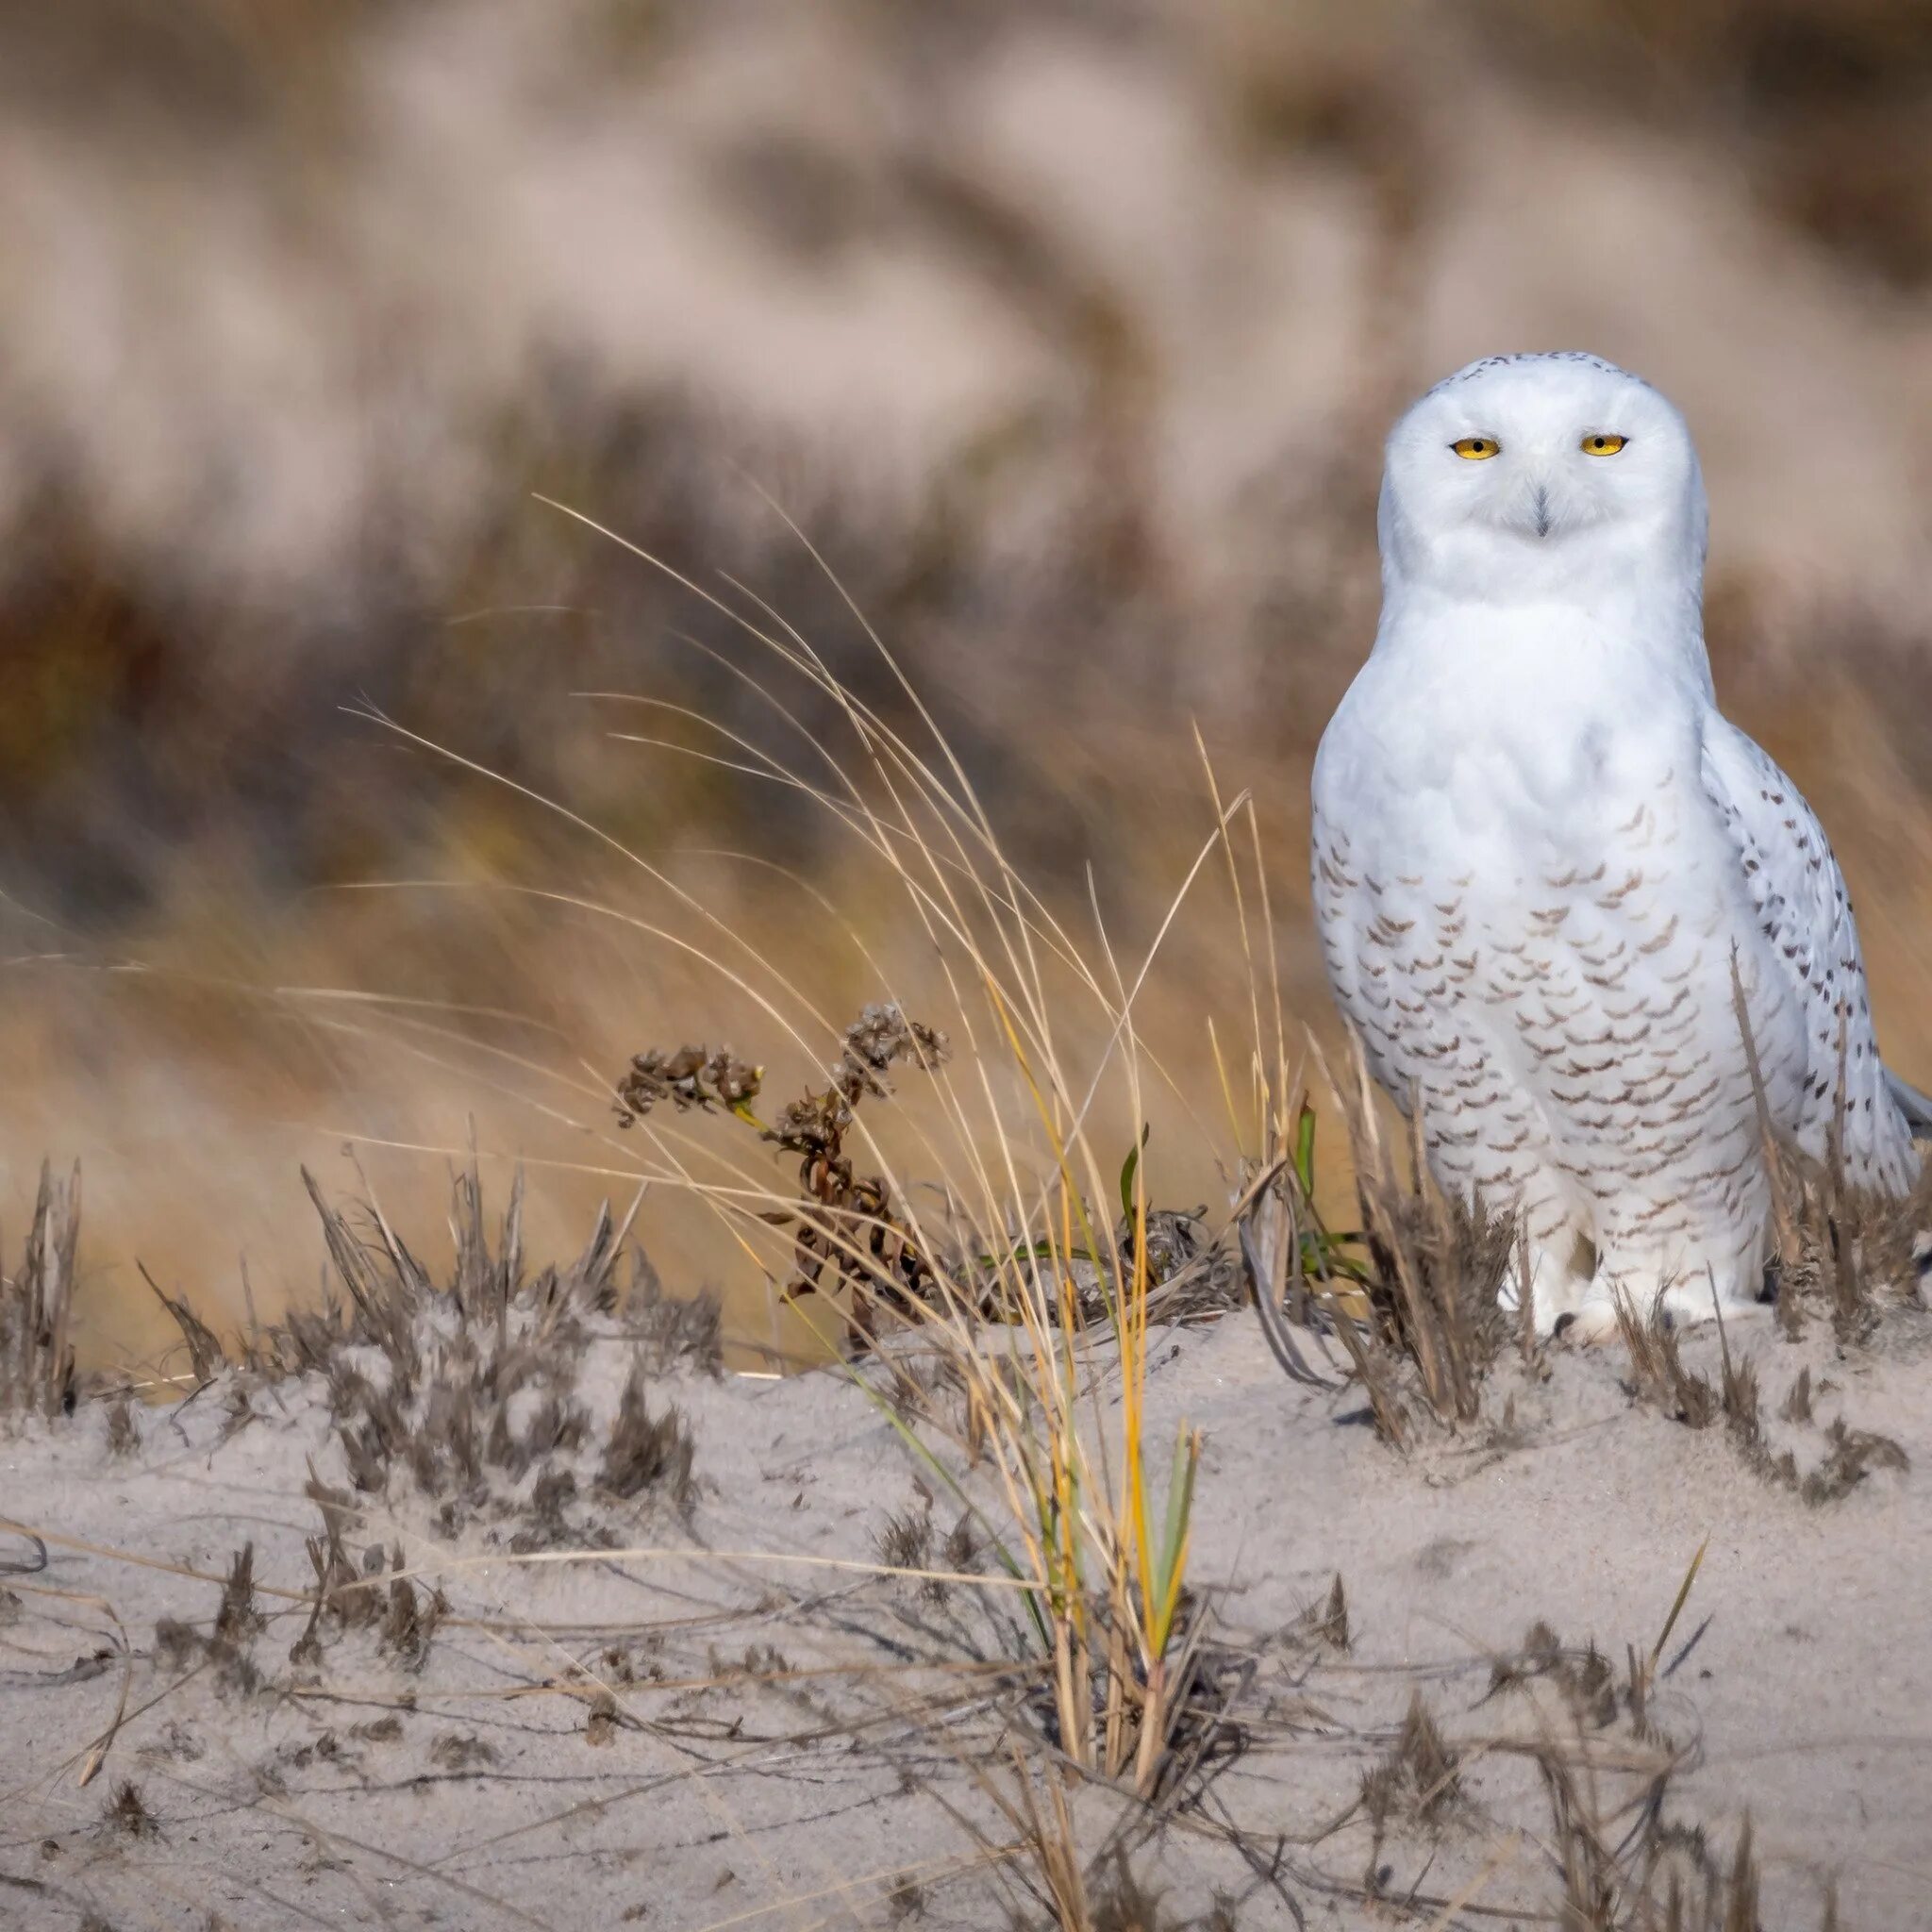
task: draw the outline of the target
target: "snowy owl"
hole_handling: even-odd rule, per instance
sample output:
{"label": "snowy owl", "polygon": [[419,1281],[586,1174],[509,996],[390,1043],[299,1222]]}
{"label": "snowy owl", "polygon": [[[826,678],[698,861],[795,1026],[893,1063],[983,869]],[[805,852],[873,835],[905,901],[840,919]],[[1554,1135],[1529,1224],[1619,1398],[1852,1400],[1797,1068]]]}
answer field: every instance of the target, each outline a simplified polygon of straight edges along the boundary
{"label": "snowy owl", "polygon": [[1695,451],[1678,410],[1646,383],[1589,354],[1493,356],[1467,366],[1415,403],[1390,435],[1377,519],[1385,598],[1374,649],[1323,737],[1313,777],[1313,899],[1329,978],[1374,1075],[1406,1111],[1418,1108],[1431,1171],[1445,1191],[1521,1212],[1538,1327],[1607,1333],[1620,1295],[1688,1321],[1760,1301],[1772,1204],[1760,1122],[1734,988],[1741,988],[1774,1133],[1814,1158],[1824,1156],[1844,1068],[1844,1164],[1853,1182],[1903,1194],[1919,1172],[1911,1138],[1932,1129],[1932,1107],[1880,1064],[1851,906],[1823,828],[1788,777],[1716,708],[1700,614],[1707,509]]}

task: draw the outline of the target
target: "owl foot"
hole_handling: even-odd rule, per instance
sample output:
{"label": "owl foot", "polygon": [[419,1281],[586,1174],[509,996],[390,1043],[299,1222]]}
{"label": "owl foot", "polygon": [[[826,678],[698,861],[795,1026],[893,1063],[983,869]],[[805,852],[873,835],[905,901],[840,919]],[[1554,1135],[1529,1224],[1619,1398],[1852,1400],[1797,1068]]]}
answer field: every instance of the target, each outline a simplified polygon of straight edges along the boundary
{"label": "owl foot", "polygon": [[1591,1294],[1575,1308],[1557,1315],[1549,1332],[1555,1340],[1574,1347],[1597,1346],[1614,1339],[1619,1334],[1619,1319],[1615,1301]]}
{"label": "owl foot", "polygon": [[1748,1297],[1733,1292],[1714,1292],[1708,1279],[1694,1285],[1673,1285],[1661,1296],[1660,1312],[1665,1324],[1672,1328],[1687,1328],[1714,1322],[1721,1317],[1726,1327],[1750,1325],[1774,1314],[1774,1302],[1758,1296]]}
{"label": "owl foot", "polygon": [[1507,1271],[1498,1294],[1499,1305],[1511,1313],[1521,1311],[1524,1261],[1525,1257],[1532,1292],[1533,1324],[1540,1338],[1548,1339],[1565,1328],[1593,1297],[1594,1249],[1582,1232],[1561,1227],[1552,1235],[1525,1241],[1523,1257]]}

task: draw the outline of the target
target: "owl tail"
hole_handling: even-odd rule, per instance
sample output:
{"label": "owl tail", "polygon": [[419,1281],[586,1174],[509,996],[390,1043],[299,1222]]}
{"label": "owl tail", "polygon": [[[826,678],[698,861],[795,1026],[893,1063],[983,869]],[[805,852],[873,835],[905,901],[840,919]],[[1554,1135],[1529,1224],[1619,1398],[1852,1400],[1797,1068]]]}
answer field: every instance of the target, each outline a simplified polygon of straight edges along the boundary
{"label": "owl tail", "polygon": [[1932,1100],[1895,1074],[1887,1071],[1886,1079],[1891,1097],[1906,1118],[1914,1139],[1932,1141]]}

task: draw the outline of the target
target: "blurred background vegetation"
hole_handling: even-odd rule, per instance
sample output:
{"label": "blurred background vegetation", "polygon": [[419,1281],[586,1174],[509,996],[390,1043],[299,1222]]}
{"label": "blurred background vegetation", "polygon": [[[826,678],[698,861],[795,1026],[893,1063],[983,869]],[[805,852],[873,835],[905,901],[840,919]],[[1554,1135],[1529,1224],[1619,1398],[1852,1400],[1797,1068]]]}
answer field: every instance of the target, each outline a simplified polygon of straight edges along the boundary
{"label": "blurred background vegetation", "polygon": [[[67,0],[0,14],[0,1229],[16,1237],[42,1154],[84,1161],[91,1209],[88,1343],[97,1360],[132,1358],[156,1341],[135,1259],[224,1314],[310,1288],[318,1262],[296,1165],[341,1179],[343,1138],[528,1156],[550,1239],[624,1179],[597,1092],[637,1047],[710,1033],[803,1080],[810,1060],[677,947],[510,885],[637,906],[641,880],[578,828],[362,714],[371,709],[596,822],[751,935],[835,1018],[878,991],[879,974],[818,895],[915,986],[923,953],[900,901],[794,793],[612,730],[738,756],[692,719],[575,695],[648,694],[797,755],[740,675],[770,664],[723,611],[536,497],[575,506],[766,624],[742,584],[893,716],[905,702],[792,519],[912,674],[1034,881],[1079,912],[1093,888],[1130,949],[1144,945],[1212,819],[1191,729],[1198,722],[1224,791],[1253,789],[1274,858],[1275,933],[1295,1016],[1327,1025],[1301,883],[1307,762],[1374,628],[1373,506],[1382,430],[1408,396],[1474,354],[1583,346],[1647,374],[1690,413],[1714,497],[1710,627],[1723,695],[1820,806],[1859,900],[1889,1052],[1924,1084],[1932,1058],[1932,12],[1917,0]],[[1248,1002],[1231,925],[1211,908],[1179,921],[1145,1019],[1191,1103],[1211,1112],[1202,1015]],[[647,1220],[675,1287],[743,1274],[711,1235]],[[1164,1191],[1210,1198],[1215,1151],[1171,1098]],[[435,1201],[439,1158],[363,1146],[390,1199]],[[836,739],[837,711],[794,682],[785,699]]]}

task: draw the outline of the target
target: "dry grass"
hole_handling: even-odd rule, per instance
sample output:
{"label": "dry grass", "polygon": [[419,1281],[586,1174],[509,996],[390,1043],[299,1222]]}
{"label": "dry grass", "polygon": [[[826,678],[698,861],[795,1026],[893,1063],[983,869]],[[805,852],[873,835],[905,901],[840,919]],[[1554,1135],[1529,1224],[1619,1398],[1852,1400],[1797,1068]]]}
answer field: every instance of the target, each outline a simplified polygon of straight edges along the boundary
{"label": "dry grass", "polygon": [[[1759,1932],[1759,1874],[1747,1815],[1728,1857],[1710,1845],[1704,1831],[1670,1816],[1668,1801],[1673,1780],[1695,1757],[1695,1745],[1676,1741],[1659,1725],[1656,1708],[1658,1665],[1697,1574],[1699,1551],[1660,1635],[1646,1655],[1629,1646],[1627,1671],[1618,1674],[1594,1644],[1570,1650],[1545,1624],[1532,1624],[1518,1652],[1492,1666],[1490,1695],[1515,1702],[1531,1722],[1499,1747],[1534,1763],[1548,1812],[1542,1850],[1552,1875],[1551,1920],[1568,1932]],[[1827,1902],[1825,1925],[1836,1923]]]}
{"label": "dry grass", "polygon": [[[928,1491],[959,1513],[944,1553],[1021,1586],[1022,1617],[1003,1626],[1025,1694],[1009,1710],[1043,1770],[1018,1757],[984,1794],[1012,1811],[1062,1923],[1095,1926],[1131,1923],[1129,1868],[1095,1865],[1076,1845],[1063,1780],[1072,1774],[1151,1803],[1195,1790],[1228,1755],[1233,1677],[1186,1582],[1198,1441],[1189,1429],[1156,1446],[1143,1423],[1153,1313],[1200,1309],[1218,1274],[1202,1216],[1156,1211],[1145,1137],[1101,1145],[1102,1120],[1144,1120],[1143,1086],[1157,1077],[1135,1030],[1134,991],[1105,929],[1079,942],[1022,883],[943,743],[919,752],[848,689],[825,686],[852,726],[861,761],[824,788],[780,774],[859,838],[896,881],[935,952],[951,1005],[943,1036],[890,996],[832,1039],[831,1078],[763,1123],[753,1112],[761,1075],[724,1051],[640,1055],[611,1094],[649,1154],[632,1171],[708,1205],[726,1239],[766,1257],[792,1304],[822,1307],[839,1329],[848,1374],[894,1423]],[[439,1611],[391,1553],[386,1612],[375,1607],[383,1574],[347,1546],[367,1506],[405,1473],[452,1532],[477,1510],[585,1545],[557,1470],[589,1444],[569,1371],[586,1323],[625,1319],[628,1290],[616,1276],[625,1236],[605,1223],[575,1268],[523,1280],[519,1192],[492,1243],[474,1171],[458,1183],[453,1276],[435,1283],[373,1197],[344,1212],[309,1182],[340,1295],[249,1338],[249,1374],[321,1374],[358,1499],[315,1486],[325,1523],[310,1549],[316,1582],[295,1659],[313,1669],[331,1636],[366,1623],[407,1668],[419,1668]],[[648,1491],[690,1506],[691,1450],[674,1415],[654,1413],[641,1365],[625,1386],[594,1487],[622,1502]],[[797,1192],[666,1118],[729,1114],[797,1163]],[[758,1001],[793,1046],[823,1025],[774,958],[752,958]],[[1067,1057],[1058,1008],[1069,1000],[1098,1008],[1105,1045],[1087,1065]],[[889,1077],[903,1060],[937,1104],[923,1120],[874,1132],[874,1111],[899,1112]],[[826,675],[795,635],[746,625],[793,672],[823,685]],[[931,1536],[924,1521],[889,1526],[889,1555],[924,1565]],[[733,942],[715,918],[687,905],[688,931]],[[908,1143],[938,1186],[903,1177]]]}
{"label": "dry grass", "polygon": [[[897,1350],[865,1387],[888,1408],[925,1477],[970,1517],[1002,1569],[1024,1583],[1028,1640],[1052,1686],[1043,1722],[1052,1744],[1074,1764],[1153,1796],[1185,1756],[1205,1653],[1206,1623],[1185,1592],[1190,1505],[1200,1443],[1185,1427],[1164,1451],[1146,1441],[1142,1423],[1157,1246],[1146,1159],[1099,1146],[1097,1094],[1111,1085],[1136,1120],[1150,1077],[1136,1031],[1131,988],[1104,926],[1084,943],[1050,914],[1008,860],[948,745],[916,746],[828,672],[794,630],[764,616],[737,620],[781,669],[831,699],[848,722],[858,760],[849,769],[824,741],[809,747],[830,776],[812,779],[747,745],[766,774],[802,793],[870,849],[929,939],[953,1006],[942,1034],[890,997],[836,1038],[830,1084],[786,1107],[769,1127],[751,1112],[760,1076],[726,1053],[641,1054],[615,1090],[621,1123],[638,1123],[656,1156],[641,1171],[712,1203],[732,1239],[771,1254],[789,1275],[791,1299],[825,1305],[844,1329],[846,1350],[881,1350],[886,1324],[916,1311],[915,1354],[958,1398],[957,1414],[924,1396]],[[927,1208],[871,1125],[871,1105],[890,1100],[887,1072],[904,1058],[930,1082],[939,1118],[921,1133],[939,1201]],[[783,1194],[744,1162],[659,1125],[665,1101],[680,1112],[734,1114],[799,1162],[800,1193]],[[366,1261],[336,1222],[330,1244],[360,1314],[407,1370],[408,1341],[387,1325]],[[373,1471],[408,1444],[382,1418],[387,1397],[358,1385],[338,1395]],[[761,1003],[794,1042],[821,1026],[777,960],[752,957]],[[1057,1007],[1069,1000],[1097,1005],[1108,1029],[1100,1061],[1083,1068],[1064,1058]],[[404,1299],[422,1293],[410,1262],[384,1229],[375,1259]],[[691,905],[691,930],[734,941],[713,913]]]}
{"label": "dry grass", "polygon": [[[1348,1131],[1359,1221],[1358,1230],[1338,1235],[1326,1227],[1313,1201],[1313,1112],[1304,1091],[1290,1082],[1263,1095],[1266,1136],[1261,1154],[1243,1164],[1252,1180],[1237,1218],[1253,1292],[1276,1357],[1295,1380],[1321,1380],[1292,1329],[1332,1337],[1368,1402],[1378,1435],[1397,1449],[1411,1446],[1420,1416],[1454,1430],[1482,1417],[1484,1378],[1514,1339],[1533,1357],[1536,1345],[1525,1312],[1510,1314],[1500,1299],[1519,1235],[1513,1222],[1445,1197],[1429,1174],[1414,1121],[1405,1163],[1398,1171],[1357,1052],[1336,1108]],[[1255,1228],[1264,1217],[1276,1224],[1264,1238]],[[1290,1154],[1289,1122],[1296,1124]]]}
{"label": "dry grass", "polygon": [[[997,1161],[946,1182],[946,1215],[930,1221],[888,1173],[859,1174],[847,1149],[867,1098],[888,1098],[887,1073],[902,1057],[936,1075],[949,1058],[944,1035],[883,1004],[848,1027],[830,1086],[787,1107],[768,1127],[751,1110],[759,1083],[744,1070],[696,1050],[639,1056],[619,1093],[626,1118],[641,1118],[663,1097],[681,1108],[733,1112],[800,1163],[800,1196],[757,1208],[759,1227],[782,1229],[792,1244],[788,1299],[826,1305],[851,1356],[878,1354],[883,1374],[867,1384],[887,1406],[928,1480],[944,1487],[1010,1574],[1030,1580],[1029,1626],[1052,1678],[1039,1713],[1045,1737],[1074,1763],[1153,1795],[1173,1778],[1178,1759],[1200,1759],[1193,1706],[1205,1690],[1202,1625],[1185,1610],[1186,1530],[1198,1444],[1183,1431],[1171,1456],[1164,1507],[1153,1494],[1135,1399],[1144,1370],[1149,1299],[1160,1284],[1139,1160],[1124,1165],[1118,1183],[1133,1221],[1121,1226],[1093,1210],[1098,1177],[1077,1095],[1055,1061],[1037,987],[1008,995],[984,952],[971,958],[1002,1041],[1035,1095],[1052,1156],[1051,1177],[1034,1192],[1008,1193],[1023,1163],[995,1118]],[[1107,1374],[1084,1337],[1099,1333],[1129,1397],[1114,1441],[1094,1440],[1104,1411],[1088,1392]],[[911,1569],[930,1546],[930,1523],[924,1517],[889,1524],[886,1547]],[[993,1517],[964,1476],[979,1461],[991,1463],[1005,1512]],[[925,1380],[883,1338],[891,1324],[905,1324]],[[984,884],[978,910],[998,912]],[[955,1394],[955,1413],[931,1391]]]}
{"label": "dry grass", "polygon": [[30,1226],[17,1270],[0,1277],[0,1418],[11,1413],[53,1418],[72,1411],[76,1394],[75,1350],[71,1337],[81,1200],[78,1166],[65,1185],[55,1182],[50,1163],[43,1162]]}
{"label": "dry grass", "polygon": [[1630,1358],[1633,1391],[1671,1419],[1695,1430],[1707,1427],[1720,1414],[1721,1398],[1705,1375],[1687,1369],[1682,1360],[1683,1333],[1664,1317],[1660,1305],[1641,1313],[1627,1297],[1618,1303],[1619,1330]]}
{"label": "dry grass", "polygon": [[[1909,1466],[1904,1450],[1890,1438],[1850,1426],[1842,1416],[1835,1417],[1822,1430],[1821,1449],[1810,1468],[1802,1470],[1794,1448],[1774,1448],[1765,1431],[1756,1363],[1736,1349],[1723,1324],[1719,1323],[1719,1376],[1717,1382],[1683,1361],[1685,1340],[1657,1304],[1643,1315],[1626,1298],[1618,1305],[1619,1329],[1630,1364],[1629,1392],[1674,1421],[1698,1431],[1723,1421],[1726,1436],[1747,1467],[1768,1485],[1793,1493],[1814,1507],[1841,1500],[1876,1470],[1903,1472]],[[1778,1411],[1780,1421],[1799,1431],[1815,1424],[1809,1368],[1800,1370]],[[1869,1309],[1870,1321],[1860,1322],[1860,1332],[1867,1335],[1877,1315]]]}
{"label": "dry grass", "polygon": [[117,1783],[103,1811],[103,1828],[110,1833],[132,1840],[156,1840],[161,1836],[160,1827],[133,1780],[123,1779]]}
{"label": "dry grass", "polygon": [[1840,1343],[1868,1341],[1888,1311],[1921,1298],[1927,1231],[1932,1228],[1932,1164],[1928,1164],[1912,1193],[1902,1200],[1848,1185],[1835,1158],[1813,1164],[1785,1157],[1778,1166],[1781,1249],[1774,1263],[1781,1321],[1788,1332],[1796,1333],[1812,1313],[1824,1313]]}
{"label": "dry grass", "polygon": [[[597,1476],[600,1489],[624,1501],[634,1501],[651,1490],[666,1493],[680,1515],[689,1516],[694,1498],[692,1473],[695,1447],[691,1434],[675,1407],[652,1415],[645,1391],[650,1373],[641,1355],[634,1361],[621,1398],[619,1411]],[[544,1446],[560,1446],[561,1431]]]}
{"label": "dry grass", "polygon": [[1445,1818],[1461,1794],[1457,1754],[1443,1739],[1419,1690],[1415,1691],[1398,1734],[1386,1756],[1363,1774],[1359,1804],[1374,1828],[1371,1865],[1379,1859],[1383,1837],[1392,1820],[1412,1824],[1434,1824]]}
{"label": "dry grass", "polygon": [[[526,1275],[522,1236],[523,1177],[518,1174],[493,1245],[475,1164],[453,1182],[454,1266],[446,1283],[432,1281],[372,1198],[346,1212],[330,1206],[308,1179],[337,1281],[347,1293],[250,1336],[240,1357],[248,1377],[321,1374],[355,1487],[365,1494],[385,1494],[395,1474],[406,1472],[420,1493],[439,1503],[441,1527],[451,1533],[475,1513],[520,1519],[519,1537],[569,1541],[598,1532],[599,1497],[634,1507],[654,1494],[688,1513],[691,1497],[692,1441],[675,1407],[652,1413],[645,1386],[679,1360],[714,1373],[718,1361],[716,1307],[671,1301],[607,1204],[575,1261]],[[591,1477],[590,1419],[576,1384],[591,1334],[626,1341],[635,1355],[608,1441]],[[564,1506],[576,1502],[581,1461],[588,1512],[571,1520]]]}

